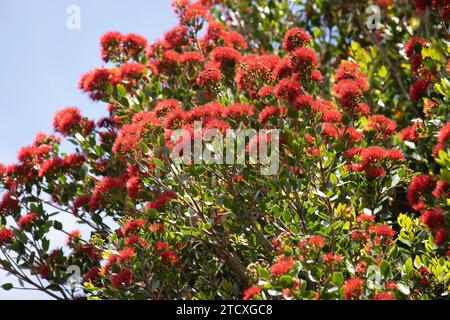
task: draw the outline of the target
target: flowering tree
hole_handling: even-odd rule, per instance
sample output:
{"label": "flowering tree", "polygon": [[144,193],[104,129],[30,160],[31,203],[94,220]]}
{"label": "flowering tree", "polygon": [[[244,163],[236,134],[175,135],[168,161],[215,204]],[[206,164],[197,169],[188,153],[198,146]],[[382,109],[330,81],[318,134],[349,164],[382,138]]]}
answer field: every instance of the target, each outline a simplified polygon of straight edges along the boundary
{"label": "flowering tree", "polygon": [[[0,182],[4,190],[0,208],[0,267],[16,277],[21,285],[35,287],[55,298],[132,299],[434,299],[447,295],[450,277],[449,246],[450,145],[448,55],[446,23],[450,17],[449,1],[374,1],[380,8],[380,28],[372,30],[360,20],[370,2],[318,1],[203,0],[199,1],[178,0],[172,3],[180,23],[151,46],[140,35],[109,32],[101,38],[101,55],[106,64],[83,75],[78,87],[94,100],[107,105],[109,116],[96,122],[83,116],[77,107],[68,107],[55,114],[53,126],[57,135],[38,134],[33,144],[20,150],[17,163],[0,167]],[[226,162],[219,156],[223,150],[235,150],[235,140],[220,137],[252,130],[260,134],[250,136],[239,161]],[[67,214],[92,231],[88,239],[59,221]],[[65,232],[68,246],[56,249],[50,242],[49,232]],[[74,154],[64,154],[59,149],[62,138],[74,144]],[[67,270],[79,270],[83,289],[69,285],[73,275]],[[270,145],[270,172],[265,163],[255,161]],[[200,145],[200,155],[187,146]],[[12,289],[12,284],[4,283],[3,289]]]}

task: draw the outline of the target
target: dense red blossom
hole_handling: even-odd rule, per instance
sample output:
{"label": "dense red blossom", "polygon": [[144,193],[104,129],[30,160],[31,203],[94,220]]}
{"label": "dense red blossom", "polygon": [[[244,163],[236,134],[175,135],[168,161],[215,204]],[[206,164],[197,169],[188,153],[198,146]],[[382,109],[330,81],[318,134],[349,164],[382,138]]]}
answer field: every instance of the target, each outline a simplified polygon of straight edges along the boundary
{"label": "dense red blossom", "polygon": [[445,181],[442,180],[438,182],[435,189],[433,190],[432,195],[435,197],[443,197],[450,198],[450,185],[445,182]]}
{"label": "dense red blossom", "polygon": [[436,245],[441,245],[445,242],[446,242],[449,236],[449,233],[447,229],[441,228],[439,229],[437,229],[434,234],[434,241]]}
{"label": "dense red blossom", "polygon": [[335,84],[343,80],[352,80],[359,86],[361,90],[365,91],[368,90],[368,83],[366,75],[362,73],[358,64],[347,61],[342,61],[338,69],[335,74]]}
{"label": "dense red blossom", "polygon": [[210,56],[213,61],[219,64],[220,69],[226,69],[228,70],[234,68],[239,61],[241,57],[241,54],[236,50],[232,48],[228,47],[216,47],[210,54]]}
{"label": "dense red blossom", "polygon": [[128,287],[126,286],[130,286],[133,282],[132,277],[133,275],[131,271],[127,269],[123,269],[116,274],[111,277],[111,282],[114,288],[119,289],[123,286]]}
{"label": "dense red blossom", "polygon": [[424,39],[417,37],[410,40],[409,40],[404,49],[406,54],[408,57],[412,57],[414,55],[420,55],[422,50],[422,48],[427,46],[427,42]]}
{"label": "dense red blossom", "polygon": [[296,81],[289,79],[282,79],[275,88],[275,94],[279,99],[283,99],[290,102],[293,102],[297,97],[300,93],[301,89],[301,85]]}
{"label": "dense red blossom", "polygon": [[122,231],[125,236],[127,236],[132,233],[145,226],[146,223],[144,219],[131,219],[133,220],[129,220],[123,227],[123,229]]}
{"label": "dense red blossom", "polygon": [[442,210],[435,210],[433,211],[426,211],[421,213],[421,222],[428,227],[432,231],[446,227],[445,226],[445,216]]}
{"label": "dense red blossom", "polygon": [[396,300],[394,296],[389,292],[381,292],[373,297],[373,300]]}
{"label": "dense red blossom", "polygon": [[421,80],[417,80],[412,86],[410,90],[410,95],[411,99],[413,102],[417,102],[427,94],[428,82],[428,81],[423,79]]}
{"label": "dense red blossom", "polygon": [[307,94],[301,94],[299,95],[298,95],[292,106],[294,110],[304,110],[313,106],[314,101],[313,97]]}
{"label": "dense red blossom", "polygon": [[97,68],[83,75],[82,76],[78,85],[79,89],[83,90],[85,93],[89,93],[90,97],[94,100],[98,100],[106,98],[106,90],[107,86],[111,83],[110,79],[113,73],[109,70],[102,67],[101,68]]}
{"label": "dense red blossom", "polygon": [[267,122],[270,118],[274,117],[280,114],[280,110],[278,107],[272,106],[267,106],[261,111],[258,117],[258,122],[263,123]]}
{"label": "dense red blossom", "polygon": [[429,190],[430,192],[436,187],[436,179],[429,175],[420,175],[414,177],[411,182],[409,188],[407,195],[407,199],[414,210],[419,211],[425,208],[425,202],[421,199]]}
{"label": "dense red blossom", "polygon": [[119,251],[117,261],[118,264],[120,264],[131,259],[132,258],[136,255],[135,249],[130,247],[127,247]]}
{"label": "dense red blossom", "polygon": [[115,189],[122,190],[125,188],[125,182],[123,177],[118,177],[116,178],[107,176],[100,180],[96,186],[93,192],[92,197],[89,204],[90,209],[93,210],[99,207],[104,201],[105,196]]}
{"label": "dense red blossom", "polygon": [[171,192],[164,192],[155,200],[147,204],[146,208],[149,209],[153,209],[160,210],[162,206],[166,205],[170,200],[175,199],[177,198],[176,194],[175,194]]}
{"label": "dense red blossom", "polygon": [[177,109],[181,109],[181,105],[177,100],[173,99],[168,99],[170,100],[159,100],[156,104],[155,108],[153,109],[153,113],[158,117],[164,117],[169,111]]}
{"label": "dense red blossom", "polygon": [[13,211],[18,208],[19,200],[15,197],[10,192],[6,192],[5,194],[4,192],[2,199],[0,203],[0,213],[5,214],[10,213],[10,211]]}
{"label": "dense red blossom", "polygon": [[271,274],[274,276],[279,276],[288,273],[291,269],[293,265],[294,262],[292,258],[282,257],[277,261],[277,263],[271,267]]}
{"label": "dense red blossom", "polygon": [[38,217],[37,214],[33,213],[30,213],[26,215],[19,218],[18,225],[20,229],[23,229],[29,226],[35,221],[36,221]]}
{"label": "dense red blossom", "polygon": [[101,56],[104,61],[107,62],[114,59],[119,56],[121,52],[122,34],[118,32],[108,32],[102,36],[100,40],[101,50]]}
{"label": "dense red blossom", "polygon": [[198,74],[196,80],[197,84],[201,87],[205,87],[210,88],[215,86],[221,81],[223,76],[220,70],[216,68],[212,67],[214,68],[209,68],[202,71]]}
{"label": "dense red blossom", "polygon": [[97,280],[100,273],[100,269],[97,267],[92,267],[84,276],[84,282],[94,282]]}
{"label": "dense red blossom", "polygon": [[439,132],[438,141],[441,144],[446,144],[450,142],[450,122],[449,122],[442,127]]}
{"label": "dense red blossom", "polygon": [[165,34],[164,39],[169,45],[172,48],[176,47],[181,44],[183,44],[186,42],[188,29],[184,26],[177,26]]}
{"label": "dense red blossom", "polygon": [[13,241],[14,233],[12,230],[6,229],[0,229],[0,246],[2,246],[5,244],[11,243]]}
{"label": "dense red blossom", "polygon": [[364,282],[363,280],[357,277],[355,277],[346,281],[345,282],[343,287],[344,291],[344,298],[348,300],[351,299],[356,299],[360,297],[362,293]]}
{"label": "dense red blossom", "polygon": [[79,109],[74,107],[68,107],[57,112],[54,117],[53,126],[55,130],[63,135],[67,135],[75,128],[80,124],[82,118]]}
{"label": "dense red blossom", "polygon": [[312,49],[304,47],[300,47],[296,49],[291,53],[291,61],[294,72],[297,72],[303,75],[312,69],[318,66],[318,63],[316,53]]}
{"label": "dense red blossom", "polygon": [[259,295],[261,291],[261,288],[258,286],[255,285],[251,287],[245,290],[244,289],[243,296],[243,300],[249,300],[255,296],[255,295]]}
{"label": "dense red blossom", "polygon": [[133,57],[137,55],[142,52],[144,52],[148,44],[147,40],[141,36],[136,34],[128,34],[123,36],[122,40],[122,44],[123,50],[126,55],[130,57]]}
{"label": "dense red blossom", "polygon": [[300,46],[304,46],[308,45],[311,41],[311,37],[307,34],[305,30],[301,28],[292,28],[287,31],[287,32],[284,38],[283,46],[286,51],[290,52]]}
{"label": "dense red blossom", "polygon": [[380,115],[373,115],[369,117],[368,122],[368,128],[372,129],[376,134],[380,135],[381,138],[387,138],[395,134],[396,133],[397,123],[394,121],[384,116]]}
{"label": "dense red blossom", "polygon": [[254,113],[254,109],[253,105],[244,104],[240,103],[236,103],[228,107],[223,108],[222,116],[225,118],[241,118],[245,116],[252,116]]}

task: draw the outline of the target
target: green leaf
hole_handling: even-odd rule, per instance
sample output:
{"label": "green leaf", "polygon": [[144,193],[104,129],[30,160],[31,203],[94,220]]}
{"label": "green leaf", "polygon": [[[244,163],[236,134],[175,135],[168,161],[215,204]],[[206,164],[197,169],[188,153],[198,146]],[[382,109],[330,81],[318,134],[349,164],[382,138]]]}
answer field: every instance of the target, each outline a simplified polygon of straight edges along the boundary
{"label": "green leaf", "polygon": [[57,230],[62,230],[63,228],[63,227],[62,223],[58,221],[54,221],[53,223],[53,227]]}
{"label": "green leaf", "polygon": [[343,285],[344,281],[344,277],[342,272],[334,272],[332,278],[332,282],[335,284],[339,287]]}
{"label": "green leaf", "polygon": [[119,97],[123,98],[124,97],[127,95],[127,91],[125,87],[123,85],[119,84],[118,86],[117,84],[117,90]]}
{"label": "green leaf", "polygon": [[13,287],[14,286],[10,283],[6,283],[2,285],[2,288],[6,291],[8,291],[12,289]]}

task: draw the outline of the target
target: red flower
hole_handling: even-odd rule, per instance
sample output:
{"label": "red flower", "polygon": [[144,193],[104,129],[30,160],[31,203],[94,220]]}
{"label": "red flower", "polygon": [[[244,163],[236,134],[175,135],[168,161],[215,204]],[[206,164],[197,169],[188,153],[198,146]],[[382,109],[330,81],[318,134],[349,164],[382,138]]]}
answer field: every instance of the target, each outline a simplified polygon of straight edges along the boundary
{"label": "red flower", "polygon": [[147,210],[152,209],[160,210],[162,206],[166,205],[170,200],[178,198],[177,197],[174,193],[170,192],[164,192],[154,201],[147,204],[146,208]]}
{"label": "red flower", "polygon": [[292,28],[287,31],[287,32],[284,38],[283,46],[286,51],[290,52],[300,46],[304,46],[308,45],[311,41],[311,37],[307,34],[305,30],[300,28]]}
{"label": "red flower", "polygon": [[312,106],[314,102],[313,98],[309,95],[305,94],[301,94],[299,95],[298,95],[294,103],[293,104],[293,109],[296,110],[304,110],[311,107]]}
{"label": "red flower", "polygon": [[363,285],[364,285],[364,281],[357,277],[352,278],[352,279],[345,281],[343,288],[344,290],[344,298],[348,300],[349,299],[355,299],[359,298],[362,293]]}
{"label": "red flower", "polygon": [[290,57],[286,57],[282,59],[281,59],[276,66],[273,73],[273,78],[276,80],[281,80],[279,79],[287,78],[291,76],[293,72],[293,68]]}
{"label": "red flower", "polygon": [[123,234],[126,236],[134,232],[140,228],[143,228],[141,227],[145,226],[145,220],[143,219],[133,219],[135,220],[130,220],[124,225],[123,230]]}
{"label": "red flower", "polygon": [[129,260],[136,255],[134,248],[128,247],[123,249],[118,253],[117,263],[120,264],[124,261],[128,261]]}
{"label": "red flower", "polygon": [[292,267],[294,262],[292,258],[282,257],[281,257],[276,264],[272,266],[271,270],[271,274],[274,276],[279,276],[288,273]]}
{"label": "red flower", "polygon": [[414,3],[416,8],[416,12],[419,13],[420,13],[426,10],[427,8],[427,7],[431,6],[432,2],[432,0],[414,0]]}
{"label": "red flower", "polygon": [[443,126],[439,132],[438,141],[441,144],[445,144],[449,142],[450,136],[450,122]]}
{"label": "red flower", "polygon": [[374,115],[370,117],[369,118],[368,127],[374,131],[378,134],[379,134],[381,139],[387,138],[395,134],[396,133],[397,123],[394,121],[384,116],[380,115]]}
{"label": "red flower", "polygon": [[186,37],[188,30],[186,27],[182,26],[177,26],[165,34],[164,39],[165,40],[167,44],[169,44],[170,48],[174,48],[180,44],[182,44],[187,40]]}
{"label": "red flower", "polygon": [[420,55],[423,47],[427,46],[428,44],[424,39],[420,38],[416,37],[418,38],[413,38],[406,44],[404,49],[407,56],[410,57],[414,55]]}
{"label": "red flower", "polygon": [[341,104],[343,109],[346,113],[350,113],[354,112],[355,107],[362,101],[363,95],[361,89],[355,81],[351,80],[343,80],[337,83],[336,83],[333,89]]}
{"label": "red flower", "polygon": [[184,63],[190,64],[199,63],[203,62],[203,56],[196,52],[184,52],[181,57],[181,61]]}
{"label": "red flower", "polygon": [[373,300],[396,300],[394,296],[391,293],[387,292],[381,292],[373,297]]}
{"label": "red flower", "polygon": [[235,66],[239,61],[241,57],[241,54],[236,50],[232,48],[226,47],[218,47],[211,51],[210,56],[213,61],[219,64],[219,66],[222,70],[226,69],[229,70],[234,68]]}
{"label": "red flower", "polygon": [[297,72],[303,75],[309,70],[313,69],[314,67],[318,66],[318,63],[316,53],[312,49],[304,47],[300,47],[291,52],[291,61],[293,68],[294,72]]}
{"label": "red flower", "polygon": [[8,214],[11,211],[13,211],[18,208],[19,201],[17,198],[13,197],[11,193],[9,192],[4,193],[4,194],[0,203],[0,213]]}
{"label": "red flower", "polygon": [[358,64],[347,61],[342,61],[338,69],[335,74],[335,83],[345,80],[352,80],[359,86],[362,91],[368,91],[368,83],[366,75],[362,73]]}
{"label": "red flower", "polygon": [[67,237],[66,242],[67,245],[69,246],[77,242],[81,239],[81,234],[79,230],[75,230],[71,232],[70,232]]}
{"label": "red flower", "polygon": [[41,178],[54,173],[59,170],[65,168],[65,163],[64,159],[60,158],[54,158],[48,160],[41,164],[39,171],[39,177]]}
{"label": "red flower", "polygon": [[102,36],[100,40],[101,50],[101,55],[102,59],[106,62],[116,59],[120,54],[121,50],[122,34],[118,32],[108,32]]}
{"label": "red flower", "polygon": [[422,79],[423,80],[417,80],[412,86],[410,90],[410,96],[413,102],[417,102],[426,95],[428,86],[428,82],[427,81]]}
{"label": "red flower", "polygon": [[392,161],[404,161],[404,156],[402,152],[396,149],[390,149],[392,150],[388,150],[387,153],[386,157]]}
{"label": "red flower", "polygon": [[421,214],[421,222],[425,225],[431,230],[441,229],[441,228],[445,227],[445,217],[442,211],[441,210],[437,210],[435,211],[426,211],[422,213]]}
{"label": "red flower", "polygon": [[386,150],[382,149],[381,147],[373,146],[366,149],[362,150],[360,156],[364,163],[372,164],[374,163],[378,163],[383,159],[385,158],[387,154]]}
{"label": "red flower", "polygon": [[250,299],[254,297],[252,296],[259,295],[261,291],[261,288],[258,286],[255,285],[245,290],[243,294],[243,300],[250,300]]}
{"label": "red flower", "polygon": [[14,233],[12,230],[6,229],[0,229],[0,246],[4,245],[5,244],[10,243],[13,241]]}
{"label": "red flower", "polygon": [[319,250],[323,248],[325,244],[325,240],[323,237],[319,236],[311,236],[308,240],[308,244],[314,247]]}
{"label": "red flower", "polygon": [[328,264],[333,265],[339,263],[343,261],[343,257],[338,255],[335,255],[331,253],[327,253],[322,256],[322,261],[324,264]]}
{"label": "red flower", "polygon": [[407,199],[414,210],[419,211],[425,208],[425,203],[420,199],[427,191],[431,191],[436,185],[436,181],[435,178],[429,175],[422,175],[416,176],[411,181],[407,195]]}
{"label": "red flower", "polygon": [[161,253],[161,257],[163,262],[168,265],[175,266],[179,264],[179,259],[178,255],[174,252],[170,250],[166,250]]}
{"label": "red flower", "polygon": [[223,38],[226,46],[228,47],[232,47],[239,50],[245,50],[249,47],[248,46],[244,38],[241,34],[232,31],[230,32],[224,32],[223,34]]}
{"label": "red flower", "polygon": [[99,272],[100,274],[100,269],[97,267],[93,267],[85,274],[84,278],[84,282],[93,282],[97,280],[98,278]]}
{"label": "red flower", "polygon": [[263,123],[265,123],[268,119],[280,114],[280,109],[274,106],[267,106],[269,107],[265,107],[260,113],[258,117],[258,122]]}
{"label": "red flower", "polygon": [[112,72],[110,70],[103,68],[97,68],[83,75],[82,76],[78,85],[79,89],[83,90],[86,93],[90,94],[91,99],[98,100],[107,98],[106,88],[110,82],[110,77],[112,76]]}
{"label": "red flower", "polygon": [[223,76],[220,70],[216,68],[212,67],[214,68],[209,68],[202,71],[197,75],[196,82],[200,87],[215,88],[221,80]]}
{"label": "red flower", "polygon": [[177,100],[173,99],[168,99],[170,100],[161,100],[157,102],[155,107],[153,110],[154,114],[158,117],[162,117],[166,115],[167,113],[168,112],[172,110],[181,109],[181,105]]}
{"label": "red flower", "polygon": [[241,118],[245,116],[252,116],[254,113],[254,109],[253,105],[244,104],[240,103],[236,103],[228,107],[224,108],[223,109],[222,116],[225,118],[231,117],[232,118]]}
{"label": "red flower", "polygon": [[449,233],[446,229],[442,228],[441,228],[437,230],[436,229],[434,236],[434,241],[436,245],[442,245],[447,239],[449,235]]}
{"label": "red flower", "polygon": [[67,135],[75,128],[80,124],[82,118],[79,109],[74,107],[68,107],[57,112],[54,117],[53,126],[55,130],[65,136]]}
{"label": "red flower", "polygon": [[432,194],[435,197],[450,197],[449,191],[450,193],[450,187],[444,180],[438,182],[436,187]]}
{"label": "red flower", "polygon": [[115,189],[117,190],[121,190],[125,189],[125,182],[123,177],[114,178],[112,177],[104,177],[97,185],[94,190],[92,196],[89,206],[91,210],[96,209],[103,201],[106,195]]}
{"label": "red flower", "polygon": [[136,34],[129,34],[122,37],[122,46],[125,54],[130,57],[133,57],[144,51],[148,44],[147,40],[141,36]]}
{"label": "red flower", "polygon": [[126,269],[122,269],[118,274],[112,276],[111,279],[112,284],[114,288],[118,289],[122,287],[123,286],[128,286],[132,284],[133,282],[132,277],[133,275],[131,271]]}
{"label": "red flower", "polygon": [[131,199],[135,201],[139,198],[142,191],[141,180],[139,177],[129,177],[131,178],[127,180],[126,188],[127,186],[127,192],[130,198]]}
{"label": "red flower", "polygon": [[397,233],[397,232],[393,230],[391,226],[383,224],[381,225],[375,225],[370,227],[369,230],[370,232],[374,233],[379,237],[391,238],[395,236]]}
{"label": "red flower", "polygon": [[292,102],[297,98],[300,93],[301,89],[301,85],[296,81],[289,79],[282,79],[275,88],[275,94],[279,99],[283,99],[287,101]]}
{"label": "red flower", "polygon": [[140,78],[146,71],[146,67],[141,64],[137,63],[128,63],[121,65],[121,66],[119,70],[120,72],[120,76],[121,80],[128,80],[128,81]]}
{"label": "red flower", "polygon": [[23,229],[29,226],[35,221],[37,220],[37,215],[34,213],[30,213],[26,215],[21,217],[18,222],[18,225],[20,229]]}

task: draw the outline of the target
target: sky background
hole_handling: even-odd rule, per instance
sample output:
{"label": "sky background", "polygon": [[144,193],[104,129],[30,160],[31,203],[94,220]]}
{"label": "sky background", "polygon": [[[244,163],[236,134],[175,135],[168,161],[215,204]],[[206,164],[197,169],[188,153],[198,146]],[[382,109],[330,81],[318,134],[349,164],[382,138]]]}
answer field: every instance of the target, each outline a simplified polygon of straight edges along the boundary
{"label": "sky background", "polygon": [[[177,24],[177,19],[169,5],[172,0],[4,0],[0,0],[0,35],[2,42],[0,53],[0,117],[2,125],[0,127],[0,163],[8,164],[15,161],[17,153],[22,146],[31,144],[37,132],[52,133],[52,120],[55,112],[67,106],[76,106],[81,110],[83,115],[98,118],[105,114],[106,104],[92,102],[76,88],[81,74],[101,65],[99,42],[101,35],[109,31],[118,31],[122,33],[137,33],[147,38],[150,43],[161,37],[164,33]],[[47,297],[30,290],[14,290],[6,292],[0,288],[0,299],[38,299]],[[66,10],[73,5],[77,6],[80,10],[81,25],[79,30],[75,29],[70,30],[67,26],[67,21],[70,16]],[[0,271],[0,283],[4,283],[6,275]]]}

